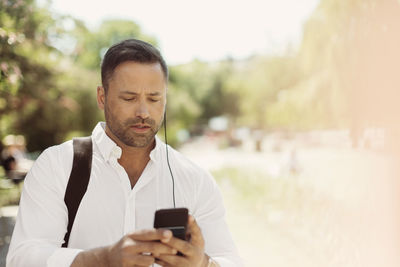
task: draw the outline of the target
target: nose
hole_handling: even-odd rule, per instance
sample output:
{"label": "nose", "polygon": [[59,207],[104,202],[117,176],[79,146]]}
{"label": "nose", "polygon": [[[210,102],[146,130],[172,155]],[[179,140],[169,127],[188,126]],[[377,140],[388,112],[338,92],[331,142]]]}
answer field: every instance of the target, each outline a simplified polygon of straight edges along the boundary
{"label": "nose", "polygon": [[147,105],[146,105],[145,101],[141,101],[138,103],[138,107],[137,107],[135,116],[140,118],[145,119],[149,118],[149,114]]}

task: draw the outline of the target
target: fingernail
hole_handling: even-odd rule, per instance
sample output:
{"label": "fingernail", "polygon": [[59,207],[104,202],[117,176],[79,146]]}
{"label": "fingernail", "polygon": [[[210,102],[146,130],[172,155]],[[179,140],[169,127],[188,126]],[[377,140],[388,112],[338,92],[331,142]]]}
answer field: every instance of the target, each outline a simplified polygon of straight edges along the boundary
{"label": "fingernail", "polygon": [[173,249],[172,252],[172,254],[177,254],[177,250],[175,249]]}
{"label": "fingernail", "polygon": [[163,232],[163,237],[170,238],[172,235],[171,231],[167,230]]}

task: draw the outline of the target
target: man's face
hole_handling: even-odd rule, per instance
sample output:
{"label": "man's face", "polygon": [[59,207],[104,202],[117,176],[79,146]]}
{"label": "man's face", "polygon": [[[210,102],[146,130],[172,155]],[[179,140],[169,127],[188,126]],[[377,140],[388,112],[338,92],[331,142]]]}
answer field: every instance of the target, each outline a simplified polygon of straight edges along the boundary
{"label": "man's face", "polygon": [[129,61],[121,64],[117,67],[108,82],[108,90],[106,95],[102,87],[98,87],[98,103],[100,108],[104,110],[107,127],[111,134],[124,144],[133,147],[146,147],[152,144],[155,135],[161,126],[163,118],[166,101],[166,81],[159,63],[140,63]]}

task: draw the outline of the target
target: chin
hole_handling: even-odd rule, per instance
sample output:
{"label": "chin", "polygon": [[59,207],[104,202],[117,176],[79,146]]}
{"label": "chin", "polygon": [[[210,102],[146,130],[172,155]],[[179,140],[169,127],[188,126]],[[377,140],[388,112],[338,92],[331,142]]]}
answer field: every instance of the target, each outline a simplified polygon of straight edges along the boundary
{"label": "chin", "polygon": [[141,137],[136,136],[133,138],[129,138],[129,141],[127,142],[123,142],[127,145],[132,147],[143,148],[148,146],[151,145],[154,139],[154,136],[151,136],[150,139],[145,136],[141,136]]}

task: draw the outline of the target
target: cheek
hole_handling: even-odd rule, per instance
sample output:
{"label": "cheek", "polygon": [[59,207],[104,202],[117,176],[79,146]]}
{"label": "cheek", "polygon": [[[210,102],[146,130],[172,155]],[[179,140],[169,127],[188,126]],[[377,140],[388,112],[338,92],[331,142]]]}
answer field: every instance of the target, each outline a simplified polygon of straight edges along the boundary
{"label": "cheek", "polygon": [[125,101],[115,100],[111,102],[110,101],[109,107],[113,112],[113,113],[118,115],[119,114],[129,113],[129,111],[131,111],[133,107],[130,103],[129,103]]}
{"label": "cheek", "polygon": [[165,105],[161,103],[158,105],[153,107],[152,110],[152,114],[154,118],[161,119],[163,117]]}

